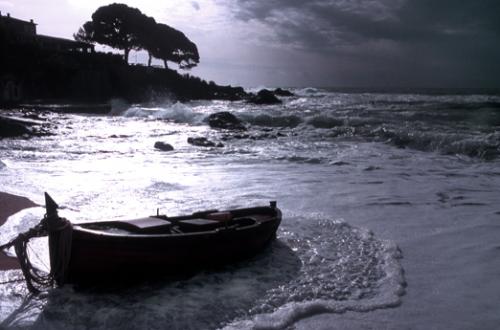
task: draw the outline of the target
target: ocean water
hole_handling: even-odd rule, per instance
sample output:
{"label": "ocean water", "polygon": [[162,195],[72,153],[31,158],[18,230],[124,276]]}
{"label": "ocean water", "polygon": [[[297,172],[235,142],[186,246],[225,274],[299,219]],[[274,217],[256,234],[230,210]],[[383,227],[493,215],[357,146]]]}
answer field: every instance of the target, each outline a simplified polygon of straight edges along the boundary
{"label": "ocean water", "polygon": [[[60,214],[75,222],[139,217],[159,212],[174,215],[207,209],[264,205],[275,199],[284,214],[277,240],[267,250],[252,259],[217,271],[203,272],[185,281],[143,284],[120,292],[81,292],[70,286],[54,289],[35,297],[29,295],[18,271],[0,272],[0,328],[101,329],[375,329],[497,329],[500,325],[500,119],[500,95],[475,92],[427,91],[381,92],[306,88],[293,90],[297,96],[283,99],[283,105],[259,106],[241,102],[201,101],[182,104],[164,100],[149,104],[129,105],[114,99],[110,115],[85,115],[65,113],[42,113],[51,126],[52,136],[0,140],[0,190],[30,197],[41,205],[44,191],[48,191],[61,207]],[[0,231],[0,244],[38,222],[44,214],[43,208],[37,207],[13,215]],[[214,130],[207,125],[207,116],[218,111],[230,111],[249,127],[246,134]],[[48,263],[46,240],[34,240],[30,253],[35,263],[43,270]],[[225,145],[217,149],[188,145],[187,137],[204,137]],[[165,153],[152,147],[157,140],[171,144],[175,150]]]}

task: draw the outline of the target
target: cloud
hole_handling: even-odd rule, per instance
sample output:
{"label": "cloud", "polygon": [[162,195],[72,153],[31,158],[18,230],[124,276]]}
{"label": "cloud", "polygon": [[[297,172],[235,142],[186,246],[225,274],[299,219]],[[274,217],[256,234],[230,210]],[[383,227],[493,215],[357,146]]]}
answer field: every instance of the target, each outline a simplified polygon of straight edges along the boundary
{"label": "cloud", "polygon": [[[276,47],[283,47],[321,55],[332,59],[357,72],[362,80],[363,72],[393,72],[405,77],[395,77],[395,81],[412,77],[422,77],[426,76],[428,80],[440,76],[443,83],[456,81],[457,77],[462,78],[462,83],[469,83],[483,74],[483,84],[500,84],[500,70],[496,63],[500,57],[500,44],[496,40],[500,32],[500,1],[494,0],[350,0],[266,0],[239,0],[226,3],[235,19],[246,22],[264,24],[272,33],[260,36],[263,43],[271,41]],[[461,75],[455,71],[462,71]]]}
{"label": "cloud", "polygon": [[330,47],[338,45],[353,44],[369,40],[383,39],[407,42],[442,39],[455,36],[476,37],[484,33],[495,33],[500,31],[500,2],[493,0],[468,0],[464,1],[446,0],[437,1],[427,0],[345,0],[341,1],[323,0],[300,1],[294,0],[271,0],[267,1],[253,0],[239,0],[229,5],[235,17],[245,21],[259,21],[271,26],[282,43],[300,45],[306,48]]}

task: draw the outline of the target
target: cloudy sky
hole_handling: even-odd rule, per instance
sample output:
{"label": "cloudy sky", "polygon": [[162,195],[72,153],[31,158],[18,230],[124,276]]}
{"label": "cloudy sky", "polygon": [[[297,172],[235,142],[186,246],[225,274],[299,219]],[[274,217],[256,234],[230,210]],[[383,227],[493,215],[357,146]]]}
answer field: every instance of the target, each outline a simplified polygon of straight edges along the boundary
{"label": "cloudy sky", "polygon": [[[496,0],[191,0],[131,0],[122,2],[138,8],[146,14],[183,32],[198,45],[202,62],[191,73],[219,83],[249,86],[317,86],[375,87],[500,87],[500,1]],[[0,0],[0,11],[22,19],[35,19],[39,33],[70,38],[98,7],[114,2],[98,0]],[[131,62],[144,60],[143,54],[131,55]]]}

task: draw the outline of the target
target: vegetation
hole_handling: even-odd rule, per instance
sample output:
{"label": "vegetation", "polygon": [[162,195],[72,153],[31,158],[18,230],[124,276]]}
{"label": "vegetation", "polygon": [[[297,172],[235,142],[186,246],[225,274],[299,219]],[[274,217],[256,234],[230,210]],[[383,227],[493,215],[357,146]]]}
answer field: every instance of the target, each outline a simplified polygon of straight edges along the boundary
{"label": "vegetation", "polygon": [[189,69],[195,66],[199,63],[199,57],[196,45],[192,42],[181,32],[164,24],[157,24],[152,35],[151,35],[150,39],[152,39],[150,47],[146,48],[151,55],[159,59],[163,60],[166,69],[167,67],[167,61],[171,61],[177,63],[182,69]]}
{"label": "vegetation", "polygon": [[175,62],[183,69],[189,69],[195,66],[199,63],[199,55],[196,45],[181,32],[165,24],[157,23],[154,18],[145,15],[139,9],[126,6],[128,5],[115,3],[98,8],[92,15],[92,20],[85,23],[73,37],[78,41],[103,44],[124,51],[124,58],[128,63],[128,57],[131,50],[137,50],[142,49],[147,51],[149,55],[148,67],[150,66],[153,57],[163,60],[166,69],[168,67],[167,61]]}

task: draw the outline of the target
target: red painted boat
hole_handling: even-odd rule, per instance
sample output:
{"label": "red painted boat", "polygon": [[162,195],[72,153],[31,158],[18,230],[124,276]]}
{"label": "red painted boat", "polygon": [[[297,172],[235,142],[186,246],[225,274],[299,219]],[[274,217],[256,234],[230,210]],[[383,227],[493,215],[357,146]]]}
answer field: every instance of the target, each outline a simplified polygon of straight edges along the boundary
{"label": "red painted boat", "polygon": [[269,206],[237,209],[220,212],[216,210],[198,212],[185,216],[170,217],[159,215],[138,219],[118,221],[91,222],[82,224],[73,224],[57,215],[57,205],[46,193],[47,222],[52,275],[58,284],[71,283],[129,282],[141,279],[164,277],[182,277],[197,271],[227,264],[253,256],[269,244],[275,237],[283,215],[272,201]]}

